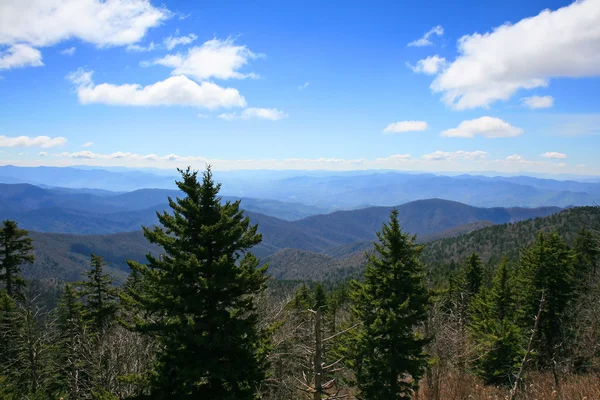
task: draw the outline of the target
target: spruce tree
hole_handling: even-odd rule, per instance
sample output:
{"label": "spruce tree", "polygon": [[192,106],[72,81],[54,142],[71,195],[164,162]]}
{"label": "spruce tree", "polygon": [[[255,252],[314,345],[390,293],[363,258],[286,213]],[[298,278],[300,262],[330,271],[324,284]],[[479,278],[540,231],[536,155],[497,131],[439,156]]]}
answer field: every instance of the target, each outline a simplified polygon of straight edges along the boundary
{"label": "spruce tree", "polygon": [[479,291],[482,285],[483,281],[483,268],[479,257],[476,253],[472,253],[466,260],[465,279],[467,296],[470,298],[476,295]]}
{"label": "spruce tree", "polygon": [[378,241],[375,245],[375,254],[368,255],[368,262],[363,283],[353,282],[354,290],[352,294],[354,315],[362,324],[353,341],[351,363],[354,370],[359,391],[358,398],[373,400],[387,400],[403,398],[410,398],[425,370],[427,359],[423,348],[428,341],[416,332],[416,328],[426,320],[429,300],[428,291],[425,284],[425,275],[423,265],[418,259],[423,247],[415,244],[416,237],[402,232],[398,218],[398,210],[392,210],[389,224],[384,224],[382,231],[377,233]]}
{"label": "spruce tree", "polygon": [[215,184],[209,166],[199,182],[197,171],[181,170],[182,180],[176,183],[185,197],[168,200],[173,213],[157,213],[161,226],[143,228],[145,237],[152,243],[161,246],[164,252],[161,257],[147,256],[148,266],[129,261],[130,267],[142,276],[143,291],[130,290],[125,295],[136,304],[147,318],[138,318],[135,329],[153,336],[158,342],[158,354],[148,398],[157,399],[173,399],[240,400],[256,398],[257,387],[265,376],[266,366],[254,297],[264,290],[266,266],[260,267],[257,258],[248,251],[261,241],[261,236],[240,208],[240,201],[222,203],[218,194],[221,184]]}
{"label": "spruce tree", "polygon": [[117,289],[113,286],[114,280],[111,276],[103,271],[104,263],[102,257],[92,254],[90,258],[91,268],[87,273],[87,280],[77,283],[80,289],[79,293],[85,299],[84,318],[89,323],[94,332],[99,333],[105,328],[109,327],[112,322],[114,322],[118,306],[118,294]]}
{"label": "spruce tree", "polygon": [[535,242],[521,253],[519,280],[519,295],[524,318],[522,324],[523,328],[530,328],[532,316],[536,315],[542,293],[545,293],[545,306],[540,319],[537,352],[537,360],[541,367],[554,367],[561,353],[565,349],[561,347],[562,339],[569,335],[569,321],[565,312],[576,296],[574,281],[574,254],[561,237],[556,233],[544,233],[540,232]]}
{"label": "spruce tree", "polygon": [[86,347],[88,343],[85,326],[83,305],[77,292],[71,284],[66,284],[57,311],[57,319],[58,337],[55,346],[55,359],[57,367],[59,384],[64,392],[68,393],[69,398],[85,398],[89,393],[88,373],[90,369],[85,356]]}
{"label": "spruce tree", "polygon": [[522,355],[522,337],[518,326],[515,322],[515,298],[510,268],[505,257],[501,262],[493,279],[491,289],[483,288],[473,301],[469,329],[479,354],[475,361],[475,371],[489,384],[501,384],[506,385],[510,384],[517,365]]}
{"label": "spruce tree", "polygon": [[35,258],[31,252],[33,251],[32,239],[28,237],[28,231],[18,228],[17,222],[10,220],[5,220],[0,231],[0,282],[4,283],[8,295],[11,296],[20,294],[22,288],[27,285],[20,275],[20,265],[27,263],[33,263]]}

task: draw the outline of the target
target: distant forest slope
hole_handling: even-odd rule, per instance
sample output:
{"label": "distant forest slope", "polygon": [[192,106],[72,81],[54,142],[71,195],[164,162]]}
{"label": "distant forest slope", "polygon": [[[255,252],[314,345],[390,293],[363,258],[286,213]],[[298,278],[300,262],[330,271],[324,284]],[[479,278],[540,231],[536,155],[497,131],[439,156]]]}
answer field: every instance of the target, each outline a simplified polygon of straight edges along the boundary
{"label": "distant forest slope", "polygon": [[542,218],[508,224],[495,225],[466,234],[458,237],[441,239],[427,244],[422,256],[423,261],[429,264],[437,263],[462,262],[472,252],[478,253],[484,262],[497,263],[503,255],[515,260],[518,256],[520,249],[531,244],[539,231],[551,232],[557,232],[568,241],[572,240],[581,228],[594,229],[600,228],[600,207],[578,207],[565,210],[559,213]]}
{"label": "distant forest slope", "polygon": [[[390,208],[371,208],[363,210],[313,217],[315,222],[309,225],[303,223],[283,221],[260,214],[248,213],[252,221],[259,224],[259,229],[263,234],[263,242],[252,250],[264,262],[270,262],[272,276],[281,279],[338,279],[361,269],[364,265],[364,251],[371,249],[375,234],[387,217]],[[496,260],[503,254],[515,256],[521,246],[531,242],[539,229],[556,230],[563,234],[572,235],[583,225],[600,222],[600,213],[597,208],[583,207],[566,210],[554,215],[516,223],[491,226],[471,232],[478,227],[488,225],[487,219],[460,225],[417,238],[422,241],[432,237],[451,237],[461,233],[472,232],[462,236],[434,241],[427,246],[422,258],[429,263],[460,261],[471,251],[480,252],[485,260]],[[106,235],[79,235],[31,232],[37,252],[34,266],[24,266],[23,271],[26,276],[77,280],[88,267],[90,253],[101,255],[109,262],[109,268],[122,278],[127,271],[126,258],[144,262],[145,253],[158,254],[159,249],[149,244],[139,231]],[[421,214],[411,217],[406,213],[404,219],[410,227],[418,226],[420,220],[424,229],[433,230],[432,220],[437,220],[440,227],[474,217],[489,218],[511,218],[511,212],[504,209],[479,209],[450,202],[432,200],[429,207],[424,207],[427,201],[399,206],[399,210],[405,207],[418,214],[416,210],[422,210]],[[327,219],[337,220],[348,213],[357,213],[335,232],[335,223]],[[450,209],[444,214],[439,207],[449,203]],[[554,210],[535,211],[541,213]],[[363,227],[356,221],[363,221]]]}
{"label": "distant forest slope", "polygon": [[22,267],[23,275],[27,278],[38,278],[42,279],[51,278],[67,281],[73,281],[82,279],[81,273],[87,271],[89,267],[91,253],[102,256],[108,264],[107,269],[119,280],[123,280],[130,271],[125,260],[130,259],[140,262],[145,262],[145,254],[150,253],[157,256],[160,249],[147,241],[140,231],[136,232],[122,233],[108,235],[79,235],[50,233],[30,232],[35,250],[35,261],[33,265],[26,265]]}
{"label": "distant forest slope", "polygon": [[[452,262],[462,263],[470,253],[475,252],[481,255],[482,261],[497,264],[503,255],[511,259],[517,259],[521,248],[532,243],[540,230],[557,232],[568,241],[572,240],[581,228],[600,229],[600,207],[580,207],[566,210],[554,215],[513,223],[487,226],[460,236],[454,234],[459,231],[467,232],[467,227],[446,231],[428,237],[438,236],[440,239],[429,242],[427,235],[416,240],[426,244],[421,259],[431,267]],[[364,241],[328,249],[324,255],[296,249],[285,249],[271,255],[262,261],[269,263],[269,271],[276,279],[334,280],[358,275],[363,269],[366,263],[365,251],[370,251],[373,247],[373,241]]]}

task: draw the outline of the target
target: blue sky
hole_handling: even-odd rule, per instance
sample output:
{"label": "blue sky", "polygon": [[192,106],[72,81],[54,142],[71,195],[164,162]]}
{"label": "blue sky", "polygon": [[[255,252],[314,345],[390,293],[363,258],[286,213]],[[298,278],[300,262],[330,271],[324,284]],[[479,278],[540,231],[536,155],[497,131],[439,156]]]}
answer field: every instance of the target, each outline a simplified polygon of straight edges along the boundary
{"label": "blue sky", "polygon": [[82,165],[172,168],[189,165],[200,167],[209,162],[217,169],[386,169],[434,171],[600,174],[600,100],[600,1],[577,1],[399,1],[289,1],[223,1],[63,0],[10,0],[0,3],[0,164],[31,165]]}

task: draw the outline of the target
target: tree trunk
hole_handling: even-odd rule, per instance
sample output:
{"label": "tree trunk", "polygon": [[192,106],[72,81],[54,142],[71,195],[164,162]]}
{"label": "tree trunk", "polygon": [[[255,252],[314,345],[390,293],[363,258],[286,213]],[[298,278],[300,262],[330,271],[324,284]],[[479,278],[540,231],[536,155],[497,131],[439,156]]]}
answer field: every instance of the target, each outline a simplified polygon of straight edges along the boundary
{"label": "tree trunk", "polygon": [[322,368],[322,346],[321,329],[321,325],[322,313],[320,308],[316,310],[315,317],[315,347],[314,366],[315,380],[314,393],[313,400],[322,400],[322,377],[323,373]]}
{"label": "tree trunk", "polygon": [[520,380],[529,356],[531,352],[535,336],[539,327],[539,325],[544,306],[545,300],[545,296],[543,292],[540,301],[540,305],[538,313],[535,319],[535,323],[532,332],[527,348],[526,352],[523,359],[518,373],[515,382],[513,389],[511,390],[509,400],[513,400],[516,399]]}

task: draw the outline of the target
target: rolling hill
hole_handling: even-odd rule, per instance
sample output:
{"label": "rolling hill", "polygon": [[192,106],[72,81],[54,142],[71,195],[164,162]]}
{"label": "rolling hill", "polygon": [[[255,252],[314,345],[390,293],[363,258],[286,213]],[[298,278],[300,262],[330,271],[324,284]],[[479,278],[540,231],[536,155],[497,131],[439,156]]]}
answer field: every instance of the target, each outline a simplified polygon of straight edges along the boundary
{"label": "rolling hill", "polygon": [[[504,255],[513,260],[518,259],[520,249],[531,244],[535,239],[539,231],[557,232],[569,242],[573,240],[581,228],[593,229],[600,233],[600,207],[579,207],[565,210],[560,213],[525,221],[488,226],[460,236],[443,238],[426,243],[421,259],[431,267],[452,262],[462,263],[467,256],[473,252],[479,253],[484,263],[497,264]],[[269,264],[269,271],[277,279],[322,280],[335,280],[357,275],[366,265],[365,251],[370,251],[373,247],[372,242],[361,242],[330,249],[325,255],[297,249],[283,249],[267,257],[262,261]]]}
{"label": "rolling hill", "polygon": [[[373,207],[359,210],[338,212],[314,216],[297,221],[285,221],[258,213],[246,212],[253,223],[257,223],[263,236],[263,242],[252,250],[259,258],[273,261],[274,276],[291,278],[302,269],[309,271],[311,267],[300,267],[299,260],[310,254],[319,254],[312,261],[316,266],[325,263],[325,257],[358,261],[364,249],[369,248],[375,238],[375,233],[389,217],[390,207]],[[104,235],[84,235],[32,232],[36,248],[37,260],[30,272],[35,276],[54,277],[73,279],[87,266],[89,252],[104,256],[114,271],[127,271],[125,259],[143,260],[146,253],[159,251],[147,243],[139,231]],[[444,200],[433,199],[408,203],[397,207],[403,227],[407,231],[428,237],[428,235],[451,236],[470,231],[482,225],[499,224],[556,213],[559,209],[550,207],[537,209],[484,209]],[[104,215],[103,223],[110,221],[126,225],[144,218],[153,218],[154,212],[146,209],[143,216],[139,212]],[[282,251],[288,261],[280,263],[275,254]],[[294,253],[283,249],[305,252],[303,257],[291,258]],[[83,223],[73,211],[74,223]],[[339,265],[341,275],[346,263]],[[99,221],[86,221],[88,226]],[[287,264],[298,265],[290,270]],[[285,267],[277,267],[277,262]]]}

